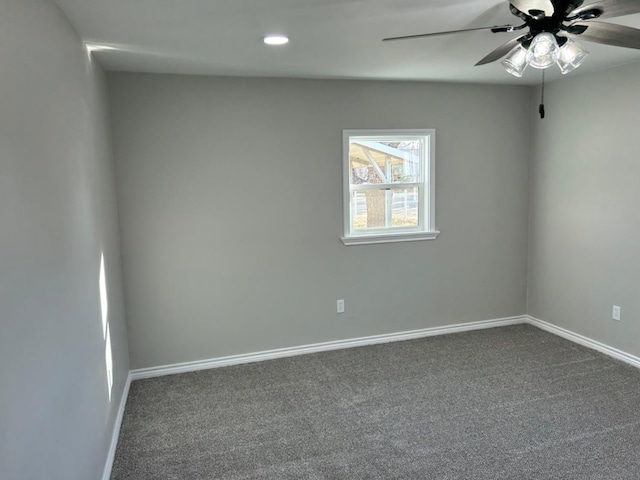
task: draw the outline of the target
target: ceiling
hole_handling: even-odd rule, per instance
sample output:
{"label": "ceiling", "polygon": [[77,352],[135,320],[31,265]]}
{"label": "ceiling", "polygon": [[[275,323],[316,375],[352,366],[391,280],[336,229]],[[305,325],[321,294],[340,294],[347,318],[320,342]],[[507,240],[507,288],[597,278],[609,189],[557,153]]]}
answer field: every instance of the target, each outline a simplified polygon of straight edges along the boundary
{"label": "ceiling", "polygon": [[[519,19],[511,15],[506,1],[488,0],[103,0],[55,0],[63,9],[85,42],[116,48],[93,53],[107,70],[145,72],[218,75],[321,78],[418,80],[507,84],[537,84],[540,80],[540,71],[529,68],[521,80],[507,74],[498,62],[478,67],[473,66],[483,56],[519,33],[494,34],[488,31],[384,43],[380,40],[385,37],[506,24],[519,24]],[[612,47],[582,42],[591,54],[573,76],[622,64],[640,61],[640,50]],[[286,33],[292,41],[283,47],[266,47],[260,39],[268,33]],[[609,21],[640,28],[640,15],[613,18]],[[546,71],[548,81],[562,77],[556,67]]]}

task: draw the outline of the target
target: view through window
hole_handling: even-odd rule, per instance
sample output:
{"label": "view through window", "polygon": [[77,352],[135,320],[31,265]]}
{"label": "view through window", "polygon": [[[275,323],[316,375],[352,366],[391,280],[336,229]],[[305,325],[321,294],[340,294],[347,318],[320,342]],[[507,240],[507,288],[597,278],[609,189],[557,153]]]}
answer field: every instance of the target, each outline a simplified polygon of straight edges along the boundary
{"label": "view through window", "polygon": [[435,135],[434,130],[406,130],[402,131],[344,131],[345,201],[345,239],[360,237],[401,236],[420,233],[433,232],[433,159]]}

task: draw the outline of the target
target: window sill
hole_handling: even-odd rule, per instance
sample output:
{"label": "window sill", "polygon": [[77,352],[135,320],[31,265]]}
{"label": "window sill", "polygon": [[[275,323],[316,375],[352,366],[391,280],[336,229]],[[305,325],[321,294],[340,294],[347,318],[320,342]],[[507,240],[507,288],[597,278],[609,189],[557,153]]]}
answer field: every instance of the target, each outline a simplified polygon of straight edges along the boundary
{"label": "window sill", "polygon": [[435,240],[441,232],[438,231],[430,231],[432,232],[409,233],[398,234],[376,235],[345,237],[340,238],[345,246],[387,243],[406,242],[428,240]]}

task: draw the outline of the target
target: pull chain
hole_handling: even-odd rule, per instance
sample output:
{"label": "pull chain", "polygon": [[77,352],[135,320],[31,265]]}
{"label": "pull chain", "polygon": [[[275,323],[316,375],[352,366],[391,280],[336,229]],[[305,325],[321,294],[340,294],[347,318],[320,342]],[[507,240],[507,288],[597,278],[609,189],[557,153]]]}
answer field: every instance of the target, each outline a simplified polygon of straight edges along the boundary
{"label": "pull chain", "polygon": [[544,96],[545,80],[545,70],[542,70],[542,74],[541,95],[541,102],[539,106],[539,110],[540,118],[543,119],[545,118]]}

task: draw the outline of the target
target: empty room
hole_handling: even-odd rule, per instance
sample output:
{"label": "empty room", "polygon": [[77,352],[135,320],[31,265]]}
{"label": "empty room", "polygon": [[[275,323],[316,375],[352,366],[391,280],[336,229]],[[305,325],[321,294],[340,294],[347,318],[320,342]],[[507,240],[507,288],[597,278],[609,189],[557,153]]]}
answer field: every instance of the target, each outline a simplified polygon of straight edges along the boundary
{"label": "empty room", "polygon": [[0,0],[0,434],[0,480],[417,479],[640,479],[640,158],[637,138],[640,121],[640,2],[633,0],[211,0]]}

